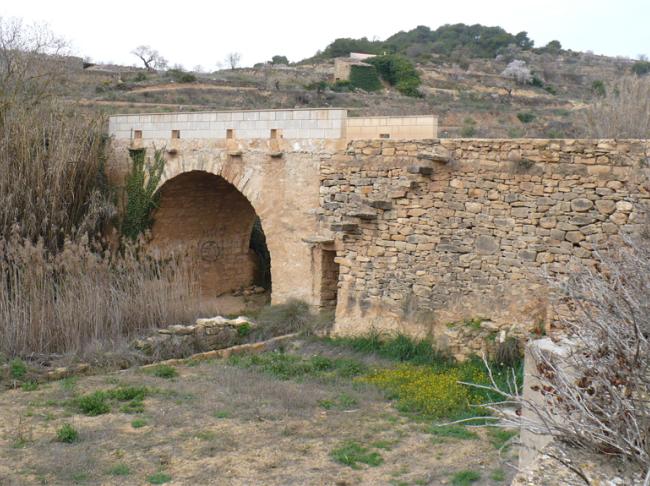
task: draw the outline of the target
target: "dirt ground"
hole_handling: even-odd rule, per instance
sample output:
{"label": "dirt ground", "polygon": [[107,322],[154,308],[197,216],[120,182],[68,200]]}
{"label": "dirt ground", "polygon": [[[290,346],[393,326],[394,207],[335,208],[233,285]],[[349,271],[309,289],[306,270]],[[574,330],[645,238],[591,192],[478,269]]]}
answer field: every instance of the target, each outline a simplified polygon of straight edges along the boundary
{"label": "dirt ground", "polygon": [[[142,368],[45,384],[32,391],[17,389],[0,393],[0,484],[157,484],[166,480],[166,484],[267,485],[429,485],[456,484],[493,485],[508,484],[513,472],[503,461],[514,459],[515,449],[501,455],[489,440],[485,430],[478,429],[478,439],[470,440],[432,436],[428,431],[430,423],[400,415],[380,391],[345,379],[326,380],[313,378],[281,380],[260,371],[233,366],[226,360],[176,366],[178,375],[172,378],[156,377]],[[75,397],[99,390],[110,390],[122,386],[145,386],[151,391],[144,400],[144,411],[135,414],[121,412],[119,403],[111,405],[111,412],[95,416],[84,415],[72,404]],[[347,441],[353,441],[379,454],[384,461],[375,467],[359,463],[355,468],[336,462],[331,453]],[[289,351],[303,356],[322,355],[354,357],[354,354],[320,344],[306,344]],[[73,443],[57,442],[57,430],[68,422],[80,433]],[[468,469],[481,475],[474,483],[452,483],[453,474]],[[380,359],[362,358],[369,366],[386,366]],[[344,396],[348,406],[336,406]]]}

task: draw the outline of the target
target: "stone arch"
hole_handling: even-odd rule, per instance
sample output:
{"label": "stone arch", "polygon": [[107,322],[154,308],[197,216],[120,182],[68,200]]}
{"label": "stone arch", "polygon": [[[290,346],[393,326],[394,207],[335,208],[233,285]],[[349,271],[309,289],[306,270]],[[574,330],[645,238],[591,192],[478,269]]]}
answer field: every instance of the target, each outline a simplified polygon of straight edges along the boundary
{"label": "stone arch", "polygon": [[[153,215],[152,238],[151,245],[163,253],[169,251],[182,252],[195,259],[202,296],[213,297],[261,282],[260,275],[263,271],[259,254],[250,248],[252,229],[259,215],[245,193],[225,177],[206,170],[193,169],[172,171],[166,174],[158,189],[160,197],[159,205]],[[234,177],[233,181],[239,182],[245,190],[248,184],[239,177]]]}

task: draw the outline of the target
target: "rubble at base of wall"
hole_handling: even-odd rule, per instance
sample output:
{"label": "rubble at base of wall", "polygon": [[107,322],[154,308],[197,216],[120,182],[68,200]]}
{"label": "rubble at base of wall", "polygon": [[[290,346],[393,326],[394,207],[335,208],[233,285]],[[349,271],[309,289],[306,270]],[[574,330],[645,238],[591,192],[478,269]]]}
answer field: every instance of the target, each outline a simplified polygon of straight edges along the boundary
{"label": "rubble at base of wall", "polygon": [[175,325],[157,330],[156,334],[143,339],[138,339],[133,343],[133,347],[149,355],[164,354],[164,351],[173,348],[197,351],[207,351],[221,349],[240,344],[244,341],[249,332],[256,327],[255,323],[246,318],[241,316],[235,319],[228,319],[221,316],[210,318],[197,319],[194,325]]}
{"label": "rubble at base of wall", "polygon": [[511,484],[513,486],[538,486],[545,485],[584,486],[587,482],[570,468],[578,470],[589,480],[589,484],[593,486],[639,486],[643,484],[642,472],[634,473],[632,465],[603,455],[576,449],[557,442],[552,442],[542,450],[538,456],[526,467],[515,476]]}

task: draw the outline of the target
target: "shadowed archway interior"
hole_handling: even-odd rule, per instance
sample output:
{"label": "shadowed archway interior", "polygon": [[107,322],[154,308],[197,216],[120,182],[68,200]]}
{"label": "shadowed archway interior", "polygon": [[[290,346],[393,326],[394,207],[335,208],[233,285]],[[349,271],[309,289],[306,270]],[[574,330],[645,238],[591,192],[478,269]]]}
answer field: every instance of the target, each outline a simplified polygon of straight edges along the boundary
{"label": "shadowed archway interior", "polygon": [[186,253],[196,260],[202,296],[213,297],[253,284],[262,285],[270,291],[270,258],[261,224],[252,205],[238,189],[221,177],[204,171],[191,171],[179,175],[165,182],[159,190],[160,198],[158,207],[155,212],[151,244],[163,253],[173,251]]}

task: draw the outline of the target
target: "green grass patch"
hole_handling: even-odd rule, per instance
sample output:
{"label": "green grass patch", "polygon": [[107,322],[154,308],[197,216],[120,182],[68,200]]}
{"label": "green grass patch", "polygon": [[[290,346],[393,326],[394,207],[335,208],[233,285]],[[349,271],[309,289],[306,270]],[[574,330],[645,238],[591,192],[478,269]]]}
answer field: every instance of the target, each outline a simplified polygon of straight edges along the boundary
{"label": "green grass patch", "polygon": [[109,474],[113,476],[126,476],[130,475],[131,472],[129,466],[123,463],[120,463],[113,466],[108,470],[108,474]]}
{"label": "green grass patch", "polygon": [[334,461],[351,467],[355,469],[360,468],[359,463],[368,465],[374,467],[381,465],[383,463],[383,459],[379,453],[363,446],[356,442],[352,441],[345,441],[342,445],[331,451],[330,456]]}
{"label": "green grass patch", "polygon": [[70,376],[62,379],[59,382],[61,389],[62,389],[66,391],[73,391],[77,383],[78,379],[78,378],[74,376]]}
{"label": "green grass patch", "polygon": [[148,423],[146,419],[142,418],[136,418],[131,421],[131,426],[134,428],[141,428],[147,425]]}
{"label": "green grass patch", "polygon": [[79,397],[74,401],[79,411],[86,415],[93,416],[102,415],[111,411],[111,401],[126,402],[119,410],[125,413],[140,413],[144,411],[143,399],[151,392],[144,386],[122,386],[107,391],[101,390]]}
{"label": "green grass patch", "polygon": [[79,439],[79,435],[77,430],[69,423],[66,423],[56,431],[56,438],[58,442],[67,443],[71,443],[75,442]]}
{"label": "green grass patch", "polygon": [[342,358],[333,359],[321,356],[306,358],[281,352],[272,352],[254,355],[236,355],[229,357],[229,364],[236,366],[257,369],[283,380],[307,378],[332,378],[337,377],[350,378],[361,374],[366,371],[365,364],[355,360]]}
{"label": "green grass patch", "polygon": [[499,468],[491,472],[490,476],[489,476],[491,480],[501,482],[505,481],[506,477],[506,475],[503,469]]}
{"label": "green grass patch", "polygon": [[452,486],[469,486],[474,483],[478,481],[481,477],[480,473],[472,470],[464,470],[456,473],[452,476],[451,481]]}
{"label": "green grass patch", "polygon": [[344,393],[343,393],[332,399],[325,399],[318,402],[321,408],[328,410],[334,409],[343,410],[349,410],[354,408],[358,405],[358,401],[356,398]]}
{"label": "green grass patch", "polygon": [[372,443],[371,447],[378,449],[385,450],[391,450],[392,448],[396,443],[395,441],[383,440],[379,440]]}
{"label": "green grass patch", "polygon": [[198,432],[194,435],[195,438],[206,441],[211,441],[215,439],[216,439],[217,435],[214,431],[206,430]]}
{"label": "green grass patch", "polygon": [[34,381],[27,381],[23,383],[22,383],[21,387],[22,391],[30,392],[38,389],[38,382]]}
{"label": "green grass patch", "polygon": [[394,336],[384,336],[374,331],[366,336],[343,338],[328,338],[324,341],[330,344],[338,346],[344,346],[361,353],[372,354],[391,360],[416,364],[425,364],[446,366],[453,362],[452,358],[446,354],[436,350],[435,345],[432,340],[416,340],[403,334],[398,334]]}
{"label": "green grass patch", "polygon": [[178,376],[178,371],[173,367],[169,365],[165,365],[163,364],[149,369],[148,372],[152,375],[161,378],[169,379],[174,378]]}
{"label": "green grass patch", "polygon": [[231,413],[229,411],[225,410],[219,410],[214,412],[213,416],[218,419],[226,419],[231,417]]}
{"label": "green grass patch", "polygon": [[151,484],[163,484],[171,481],[172,477],[168,474],[164,472],[157,472],[147,477],[147,481]]}
{"label": "green grass patch", "polygon": [[457,425],[453,425],[441,426],[433,425],[429,428],[428,432],[436,437],[447,438],[462,440],[475,440],[479,438],[477,434],[463,426]]}
{"label": "green grass patch", "polygon": [[512,438],[518,435],[518,431],[514,430],[510,430],[501,428],[489,428],[487,434],[489,439],[491,443],[495,449],[500,449],[506,445]]}

